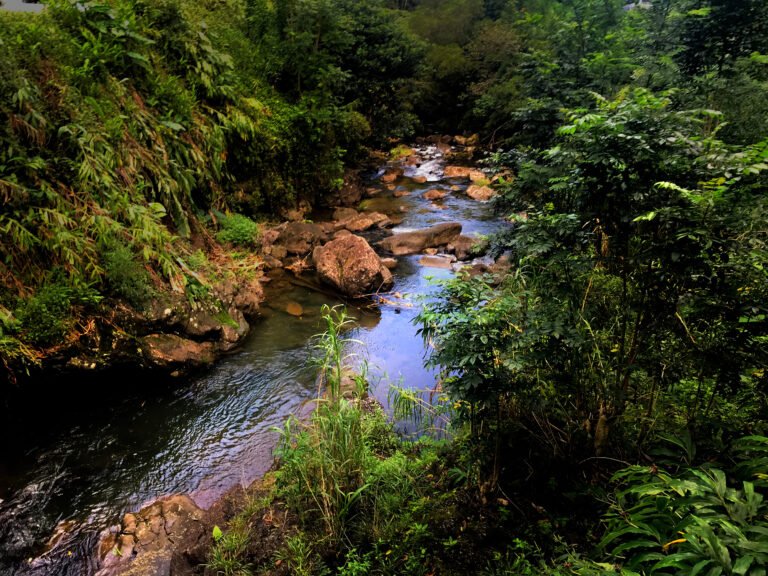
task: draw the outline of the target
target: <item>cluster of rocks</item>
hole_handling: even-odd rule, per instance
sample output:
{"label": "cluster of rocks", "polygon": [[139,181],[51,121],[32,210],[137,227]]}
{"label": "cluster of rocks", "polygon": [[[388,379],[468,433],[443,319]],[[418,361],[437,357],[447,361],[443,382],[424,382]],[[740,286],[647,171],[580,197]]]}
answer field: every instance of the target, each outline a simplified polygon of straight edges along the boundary
{"label": "cluster of rocks", "polygon": [[[217,526],[223,531],[227,531],[227,523],[250,503],[267,494],[274,477],[270,474],[246,488],[237,485],[220,498],[207,510],[200,509],[188,495],[168,495],[142,508],[139,512],[126,514],[119,525],[107,530],[102,536],[96,552],[98,566],[95,576],[189,576],[200,574],[214,574],[214,569],[205,567],[214,541],[213,532]],[[269,562],[285,542],[286,537],[295,532],[295,519],[280,503],[273,503],[269,507],[254,511],[249,524],[250,539],[246,549],[247,556],[261,563]],[[287,569],[272,572],[276,574],[289,574]]]}
{"label": "cluster of rocks", "polygon": [[[345,296],[358,297],[389,291],[394,285],[394,280],[390,271],[398,262],[392,257],[381,258],[364,237],[352,233],[352,229],[365,230],[375,227],[386,228],[393,223],[385,216],[378,213],[361,213],[349,208],[337,209],[335,215],[340,218],[331,223],[292,222],[283,224],[265,234],[263,248],[265,254],[272,262],[271,266],[292,268],[297,261],[306,261],[306,268],[315,267],[319,280]],[[433,255],[438,251],[452,256],[452,260],[467,260],[483,253],[486,244],[482,240],[461,234],[462,227],[460,223],[443,223],[421,230],[405,232],[388,236],[374,245],[381,251],[397,256],[422,253]]]}
{"label": "cluster of rocks", "polygon": [[160,369],[176,376],[211,363],[222,355],[235,349],[249,333],[250,327],[249,321],[257,316],[263,296],[259,275],[246,282],[222,281],[210,288],[209,299],[194,301],[179,293],[163,293],[138,309],[121,300],[109,301],[110,317],[95,317],[84,334],[47,356],[43,366],[52,370],[93,372],[121,367]]}

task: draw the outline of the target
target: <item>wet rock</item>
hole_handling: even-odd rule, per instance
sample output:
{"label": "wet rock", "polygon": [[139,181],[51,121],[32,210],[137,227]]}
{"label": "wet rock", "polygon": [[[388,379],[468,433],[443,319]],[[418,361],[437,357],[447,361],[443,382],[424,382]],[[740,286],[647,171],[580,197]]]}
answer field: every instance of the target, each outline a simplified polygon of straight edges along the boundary
{"label": "wet rock", "polygon": [[427,181],[427,177],[425,176],[416,176],[411,178],[413,182],[418,183],[424,183]]}
{"label": "wet rock", "polygon": [[404,197],[410,195],[410,191],[403,189],[401,190],[395,190],[393,194],[396,198]]}
{"label": "wet rock", "polygon": [[313,259],[320,279],[345,294],[354,297],[391,289],[394,283],[391,273],[382,263],[379,257],[362,237],[350,235],[334,240],[314,250]]}
{"label": "wet rock", "polygon": [[353,232],[358,232],[367,230],[374,226],[374,221],[370,218],[362,214],[357,217],[345,223],[345,227],[348,231]]}
{"label": "wet rock", "polygon": [[288,251],[286,246],[280,245],[272,246],[267,256],[271,256],[273,259],[277,259],[279,261],[285,259],[288,255]]}
{"label": "wet rock", "polygon": [[452,139],[455,143],[461,146],[477,146],[479,143],[479,134],[474,134],[469,137],[465,137],[457,135]]}
{"label": "wet rock", "polygon": [[432,189],[423,194],[423,198],[427,200],[438,200],[443,198],[447,193],[447,192],[437,189]]}
{"label": "wet rock", "polygon": [[448,207],[444,205],[438,204],[437,204],[433,202],[433,203],[430,204],[430,208],[433,210],[446,210]]}
{"label": "wet rock", "polygon": [[155,502],[135,514],[125,514],[118,533],[105,536],[99,547],[101,554],[101,568],[95,576],[171,576],[171,561],[176,544],[191,535],[197,534],[201,529],[201,520],[204,514],[187,495],[174,495]]}
{"label": "wet rock", "polygon": [[485,240],[479,238],[463,235],[459,235],[447,250],[453,252],[458,260],[462,261],[481,256],[487,252],[488,244]]}
{"label": "wet rock", "polygon": [[145,360],[150,364],[156,367],[170,370],[174,369],[195,368],[208,364],[215,359],[217,350],[214,342],[198,342],[173,334],[151,334],[140,339],[140,344]]}
{"label": "wet rock", "polygon": [[397,266],[398,262],[395,258],[388,257],[386,258],[381,258],[381,263],[390,270],[395,268]]}
{"label": "wet rock", "polygon": [[472,182],[487,182],[488,178],[485,173],[479,170],[473,169],[469,173],[469,177]]}
{"label": "wet rock", "polygon": [[285,309],[287,313],[293,316],[302,316],[304,311],[302,306],[298,303],[294,301],[289,301],[286,306]]}
{"label": "wet rock", "polygon": [[195,338],[208,339],[215,339],[220,335],[222,326],[220,321],[216,315],[216,311],[199,303],[196,303],[188,309],[188,315],[183,323],[183,330],[186,334]]}
{"label": "wet rock", "polygon": [[386,173],[381,176],[381,181],[388,184],[391,184],[401,176],[403,172],[403,167],[395,167],[390,169]]}
{"label": "wet rock", "polygon": [[427,229],[397,234],[387,238],[378,243],[379,247],[395,255],[415,254],[421,252],[426,248],[437,247],[445,245],[452,242],[461,232],[462,227],[460,223],[443,223],[431,227]]}
{"label": "wet rock", "polygon": [[374,225],[380,228],[388,228],[393,226],[394,222],[385,214],[378,212],[371,212],[366,215],[374,221]]}
{"label": "wet rock", "polygon": [[333,215],[333,219],[337,221],[342,221],[354,218],[359,216],[361,214],[355,208],[347,207],[339,207],[334,210]]}
{"label": "wet rock", "polygon": [[333,239],[342,238],[340,237],[348,236],[352,234],[353,233],[346,229],[341,229],[339,230],[333,234]]}
{"label": "wet rock", "polygon": [[497,194],[493,189],[487,186],[481,186],[472,184],[468,187],[466,191],[467,194],[470,198],[481,201],[487,201]]}
{"label": "wet rock", "polygon": [[418,261],[418,263],[423,266],[427,267],[443,269],[452,269],[452,262],[455,260],[451,257],[445,256],[433,256],[428,255],[421,257]]}
{"label": "wet rock", "polygon": [[[322,243],[327,240],[327,234],[320,225],[314,223],[298,222],[291,222],[283,226],[277,242],[286,249],[287,254],[303,255],[309,253],[317,245]],[[279,258],[276,254],[273,247],[272,255]]]}
{"label": "wet rock", "polygon": [[334,213],[334,217],[337,221],[330,226],[337,230],[342,228],[352,232],[358,232],[367,230],[375,226],[382,228],[388,227],[393,225],[392,221],[384,214],[377,212],[358,212],[357,210],[348,208],[337,209]]}
{"label": "wet rock", "polygon": [[255,280],[243,283],[239,286],[236,295],[232,301],[232,305],[243,313],[247,317],[255,317],[258,313],[260,304],[264,298],[261,282]]}
{"label": "wet rock", "polygon": [[462,166],[446,166],[444,173],[444,178],[469,178],[471,168]]}
{"label": "wet rock", "polygon": [[364,183],[359,170],[355,169],[347,169],[345,172],[342,185],[338,192],[327,196],[326,199],[327,204],[333,206],[352,206],[357,204],[362,199],[365,188]]}
{"label": "wet rock", "polygon": [[280,235],[280,231],[275,229],[268,229],[263,232],[259,238],[259,242],[263,249],[272,246],[276,242]]}
{"label": "wet rock", "polygon": [[266,255],[262,257],[268,269],[277,269],[282,268],[282,264],[281,260],[280,260],[275,257],[271,255]]}
{"label": "wet rock", "polygon": [[249,333],[250,327],[243,314],[239,309],[232,307],[227,312],[228,317],[222,326],[219,348],[221,352],[227,352],[233,350]]}

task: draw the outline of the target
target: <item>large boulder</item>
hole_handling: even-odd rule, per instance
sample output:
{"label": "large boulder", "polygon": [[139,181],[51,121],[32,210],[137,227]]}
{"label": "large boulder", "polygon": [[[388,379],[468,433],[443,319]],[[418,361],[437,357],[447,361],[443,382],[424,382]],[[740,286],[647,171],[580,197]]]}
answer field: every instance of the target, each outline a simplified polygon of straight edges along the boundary
{"label": "large boulder", "polygon": [[140,339],[142,351],[147,362],[153,366],[164,369],[180,369],[201,367],[212,362],[216,357],[218,349],[214,342],[200,342],[184,338],[174,334],[150,334]]}
{"label": "large boulder", "polygon": [[444,173],[444,178],[469,178],[471,169],[470,167],[460,166],[446,166]]}
{"label": "large boulder", "polygon": [[388,291],[393,287],[394,281],[391,273],[382,263],[380,258],[363,238],[350,234],[336,239],[316,248],[313,254],[313,259],[320,279],[344,294],[355,297],[380,291]]}
{"label": "large boulder", "polygon": [[[312,251],[315,246],[323,242],[327,239],[327,234],[320,225],[314,223],[300,222],[288,222],[282,229],[276,243],[284,248],[288,254],[304,255]],[[275,251],[273,247],[273,256]]]}
{"label": "large boulder", "polygon": [[395,255],[402,255],[418,253],[427,248],[438,247],[451,243],[461,234],[462,226],[460,223],[442,223],[426,229],[403,233],[394,235],[385,239],[378,243],[379,247]]}
{"label": "large boulder", "polygon": [[493,189],[487,186],[481,186],[472,184],[467,188],[466,192],[469,197],[473,199],[483,201],[487,201],[497,194]]}

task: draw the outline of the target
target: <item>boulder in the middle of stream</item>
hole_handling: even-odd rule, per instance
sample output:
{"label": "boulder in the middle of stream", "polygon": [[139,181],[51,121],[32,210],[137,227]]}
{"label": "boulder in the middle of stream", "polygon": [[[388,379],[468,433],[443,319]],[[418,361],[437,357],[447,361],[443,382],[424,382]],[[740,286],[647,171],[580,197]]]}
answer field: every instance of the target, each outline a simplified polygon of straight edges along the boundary
{"label": "boulder in the middle of stream", "polygon": [[320,279],[346,295],[356,297],[377,292],[390,290],[395,284],[391,272],[385,267],[380,258],[363,238],[352,234],[347,234],[316,248],[313,254],[313,259]]}
{"label": "boulder in the middle of stream", "polygon": [[443,246],[452,242],[461,235],[462,225],[459,223],[441,223],[426,229],[400,233],[387,238],[378,243],[379,247],[395,255],[403,255],[419,253],[428,248]]}

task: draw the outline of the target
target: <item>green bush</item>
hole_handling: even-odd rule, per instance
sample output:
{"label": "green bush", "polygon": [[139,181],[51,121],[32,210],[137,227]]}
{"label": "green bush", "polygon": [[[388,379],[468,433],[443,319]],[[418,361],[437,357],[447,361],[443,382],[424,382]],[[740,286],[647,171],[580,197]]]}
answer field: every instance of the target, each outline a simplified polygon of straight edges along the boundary
{"label": "green bush", "polygon": [[221,215],[218,220],[220,229],[216,236],[218,242],[229,242],[238,245],[247,245],[254,242],[258,239],[259,225],[247,217],[240,214]]}

